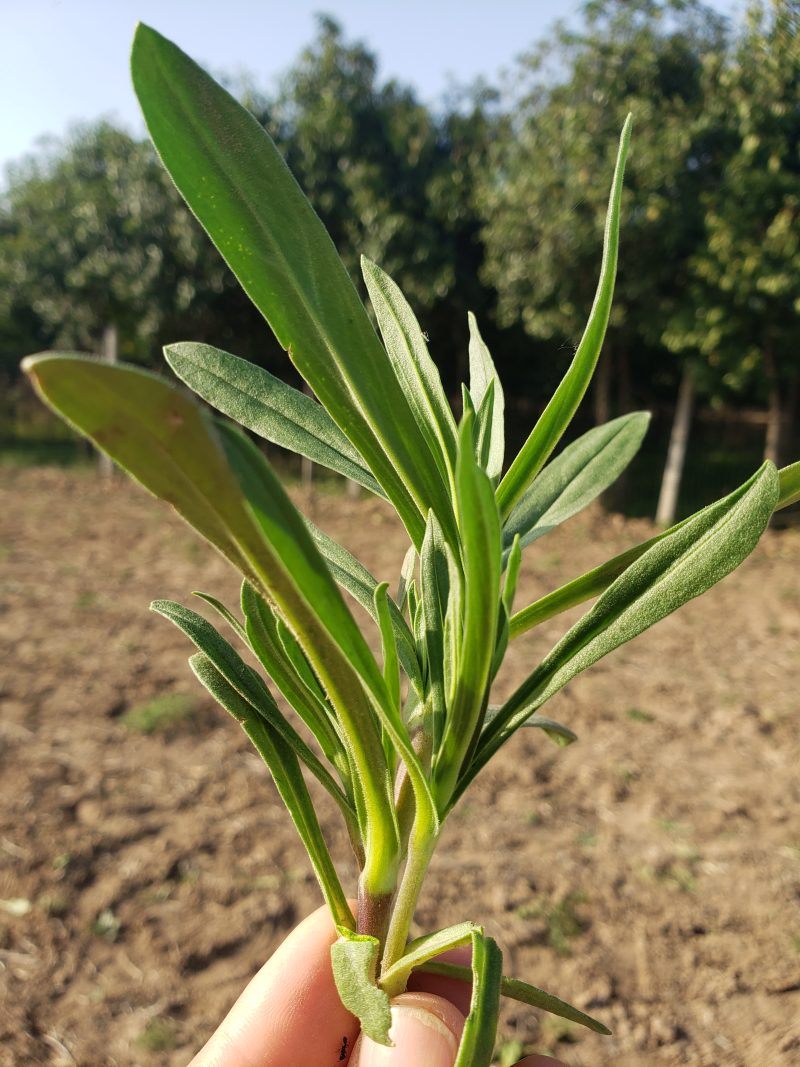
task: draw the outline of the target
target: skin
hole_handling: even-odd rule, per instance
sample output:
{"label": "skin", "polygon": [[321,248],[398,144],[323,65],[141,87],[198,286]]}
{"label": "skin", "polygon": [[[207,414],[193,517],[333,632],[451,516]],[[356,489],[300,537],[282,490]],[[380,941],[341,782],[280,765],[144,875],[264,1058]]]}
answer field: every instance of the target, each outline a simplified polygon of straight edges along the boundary
{"label": "skin", "polygon": [[[451,1067],[469,1001],[469,990],[465,983],[424,975],[417,976],[408,992],[393,1000],[397,1049],[391,1052],[359,1038],[357,1021],[341,1005],[331,972],[330,947],[337,936],[327,908],[319,909],[297,926],[245,989],[210,1040],[194,1058],[189,1067],[376,1067],[380,1064],[395,1067],[426,1067],[435,1060],[436,1067]],[[518,1067],[565,1067],[558,1060],[534,1055],[521,1060]],[[464,955],[448,954],[446,958],[462,963]]]}

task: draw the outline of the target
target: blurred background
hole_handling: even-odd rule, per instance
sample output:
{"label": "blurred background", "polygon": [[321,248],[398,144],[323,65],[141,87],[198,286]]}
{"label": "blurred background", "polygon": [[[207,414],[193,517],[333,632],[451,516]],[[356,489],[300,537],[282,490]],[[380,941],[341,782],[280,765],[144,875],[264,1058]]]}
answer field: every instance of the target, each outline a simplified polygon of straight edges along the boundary
{"label": "blurred background", "polygon": [[[657,531],[742,482],[767,455],[782,465],[797,459],[800,361],[800,14],[791,0],[593,0],[589,3],[511,0],[330,0],[328,4],[242,0],[0,0],[0,648],[0,1067],[183,1067],[289,928],[320,903],[319,889],[269,776],[239,728],[203,694],[186,667],[187,640],[145,609],[156,596],[188,603],[197,586],[235,606],[240,582],[222,558],[130,480],[100,475],[93,453],[37,401],[17,370],[22,355],[49,348],[90,352],[163,371],[162,343],[202,340],[263,364],[296,384],[293,369],[170,184],[147,140],[129,82],[127,54],[136,20],[149,21],[224,81],[269,130],[333,237],[357,286],[362,251],[395,277],[417,313],[456,408],[467,363],[467,310],[475,312],[504,384],[511,448],[522,441],[569,363],[591,306],[600,264],[605,211],[620,130],[629,110],[636,120],[624,191],[620,262],[613,314],[596,378],[571,433],[640,407],[653,411],[651,431],[625,477],[594,506],[542,539],[523,561],[517,601],[528,604]],[[548,1052],[574,1067],[794,1067],[800,1057],[800,733],[798,726],[800,535],[796,509],[783,511],[745,564],[720,585],[566,686],[547,712],[576,731],[580,743],[559,751],[535,730],[519,731],[450,817],[417,913],[416,935],[470,918],[485,924],[504,950],[505,968],[599,1016],[615,1033],[610,1039],[512,1003],[504,1011],[495,1064],[509,1067],[526,1051]],[[408,542],[385,502],[309,475],[272,450],[297,504],[382,580],[395,582]],[[581,607],[546,622],[512,644],[494,693],[502,701],[580,615]],[[311,783],[324,832],[347,888],[355,886],[356,868],[336,806]]]}
{"label": "blurred background", "polygon": [[614,312],[593,393],[584,405],[574,432],[637,407],[650,408],[655,421],[640,459],[606,504],[632,515],[655,515],[670,434],[688,446],[673,453],[672,489],[659,507],[662,521],[686,513],[736,485],[765,455],[780,463],[794,456],[799,364],[797,315],[800,308],[800,46],[797,4],[784,0],[746,4],[725,0],[601,0],[569,4],[508,2],[452,4],[337,2],[324,15],[302,2],[287,10],[232,0],[221,18],[212,5],[73,2],[5,3],[2,75],[7,106],[0,149],[5,169],[0,200],[0,446],[6,463],[82,462],[87,452],[35,402],[17,370],[21,355],[47,348],[117,352],[119,358],[160,369],[162,343],[177,339],[204,340],[293,377],[288,362],[175,192],[147,140],[128,81],[126,55],[135,19],[149,19],[223,79],[269,130],[331,233],[355,280],[362,251],[395,277],[417,312],[455,404],[466,368],[466,310],[474,310],[507,386],[512,437],[522,438],[570,360],[591,304],[599,266],[603,221],[618,134],[628,110],[636,117],[625,190],[620,266]]}

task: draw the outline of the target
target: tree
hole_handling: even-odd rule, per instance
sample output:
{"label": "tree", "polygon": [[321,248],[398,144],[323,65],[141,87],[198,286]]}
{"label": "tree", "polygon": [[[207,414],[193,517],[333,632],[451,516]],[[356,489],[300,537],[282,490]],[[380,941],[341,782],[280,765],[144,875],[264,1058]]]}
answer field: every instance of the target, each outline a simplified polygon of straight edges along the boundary
{"label": "tree", "polygon": [[483,255],[473,191],[476,168],[492,133],[491,93],[482,86],[464,94],[438,119],[408,89],[392,81],[380,84],[376,56],[362,44],[346,42],[341,27],[330,17],[320,17],[318,37],[289,71],[274,102],[263,102],[261,117],[330,233],[351,275],[360,286],[360,255],[374,259],[395,279],[431,334],[432,349],[451,388],[456,385],[456,364],[467,346],[466,308],[480,312],[490,299],[487,289],[476,282]]}
{"label": "tree", "polygon": [[120,354],[127,360],[156,364],[160,339],[187,330],[220,344],[230,330],[224,322],[257,324],[258,316],[236,292],[221,259],[183,204],[150,146],[105,122],[76,130],[65,144],[57,142],[13,169],[0,206],[0,228],[3,234],[0,268],[0,331],[5,359],[16,366],[21,355],[34,346],[96,351],[105,328],[115,326],[120,338]]}
{"label": "tree", "polygon": [[703,131],[711,148],[711,162],[716,176],[703,196],[705,239],[691,261],[692,301],[673,324],[667,339],[672,347],[694,356],[705,374],[707,391],[741,391],[754,384],[766,397],[769,411],[764,455],[779,464],[786,449],[792,409],[796,403],[800,365],[797,344],[800,303],[800,16],[797,6],[789,0],[772,0],[751,6],[730,54],[706,58]]}
{"label": "tree", "polygon": [[[558,23],[551,36],[523,61],[516,80],[523,88],[485,183],[481,200],[487,248],[486,278],[498,289],[501,320],[521,319],[529,335],[562,345],[575,345],[592,300],[598,274],[607,176],[611,173],[619,132],[628,111],[634,114],[634,140],[627,172],[621,258],[615,302],[594,398],[595,420],[602,423],[610,416],[612,371],[618,386],[617,406],[624,411],[630,406],[632,364],[644,349],[651,354],[661,348],[660,331],[682,299],[682,280],[703,228],[698,198],[706,175],[694,165],[693,127],[702,102],[702,55],[720,49],[725,35],[721,19],[699,3],[668,0],[597,0],[584,6],[582,25],[576,30]],[[672,361],[661,378],[673,378]]]}

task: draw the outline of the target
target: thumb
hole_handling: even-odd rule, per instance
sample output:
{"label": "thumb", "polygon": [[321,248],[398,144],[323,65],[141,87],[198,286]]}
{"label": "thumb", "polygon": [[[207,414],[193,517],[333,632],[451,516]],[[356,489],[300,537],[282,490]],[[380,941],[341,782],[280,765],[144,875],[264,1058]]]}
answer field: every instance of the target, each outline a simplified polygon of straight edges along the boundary
{"label": "thumb", "polygon": [[349,1067],[453,1067],[464,1023],[464,1016],[447,1000],[430,993],[411,992],[398,995],[392,1001],[392,1022],[390,1033],[393,1047],[382,1046],[362,1034],[356,1043]]}

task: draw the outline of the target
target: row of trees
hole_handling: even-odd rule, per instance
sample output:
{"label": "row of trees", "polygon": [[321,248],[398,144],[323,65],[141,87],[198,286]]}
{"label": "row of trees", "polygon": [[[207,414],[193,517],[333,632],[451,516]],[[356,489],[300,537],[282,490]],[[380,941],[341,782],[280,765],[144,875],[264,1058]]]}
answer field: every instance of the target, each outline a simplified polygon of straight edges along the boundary
{"label": "row of trees", "polygon": [[[475,310],[512,396],[537,398],[560,376],[583,327],[596,283],[604,212],[618,133],[628,110],[636,117],[627,181],[617,299],[594,396],[597,421],[637,405],[670,402],[679,390],[684,436],[694,395],[712,404],[764,404],[768,412],[766,454],[780,461],[790,435],[800,373],[797,318],[800,307],[800,20],[793,0],[758,1],[735,27],[697,0],[590,0],[576,26],[560,24],[518,64],[505,87],[474,86],[455,96],[435,115],[407,88],[379,81],[375,56],[362,44],[348,42],[334,20],[321,18],[318,35],[273,95],[237,88],[270,132],[329,228],[354,278],[362,251],[382,264],[406,292],[428,332],[448,388],[455,394],[465,369],[467,308]],[[291,374],[287,362],[170,185],[148,145],[105,123],[11,169],[0,209],[0,367],[10,379],[21,352],[51,346],[95,349],[109,323],[118,329],[123,357],[157,365],[161,342],[181,336],[208,341]]]}

